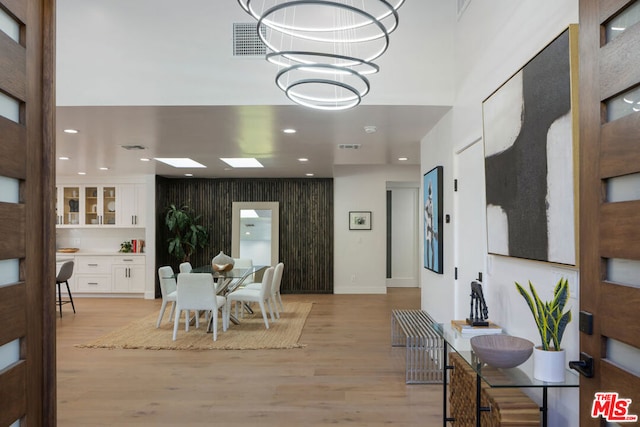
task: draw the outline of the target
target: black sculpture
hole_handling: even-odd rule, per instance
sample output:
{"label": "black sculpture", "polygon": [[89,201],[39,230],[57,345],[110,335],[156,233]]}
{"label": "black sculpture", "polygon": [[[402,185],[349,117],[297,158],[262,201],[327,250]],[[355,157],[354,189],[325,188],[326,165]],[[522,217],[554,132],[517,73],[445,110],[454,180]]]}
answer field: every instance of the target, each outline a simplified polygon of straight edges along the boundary
{"label": "black sculpture", "polygon": [[471,281],[471,292],[470,311],[469,318],[466,319],[467,323],[472,326],[489,326],[488,315],[488,309],[483,294],[481,282],[476,281]]}

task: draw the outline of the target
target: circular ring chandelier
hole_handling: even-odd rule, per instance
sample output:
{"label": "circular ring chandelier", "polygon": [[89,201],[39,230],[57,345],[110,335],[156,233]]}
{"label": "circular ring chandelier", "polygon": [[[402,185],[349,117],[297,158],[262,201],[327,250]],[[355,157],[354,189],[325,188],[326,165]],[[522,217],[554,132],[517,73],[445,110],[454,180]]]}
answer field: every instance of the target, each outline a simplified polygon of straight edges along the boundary
{"label": "circular ring chandelier", "polygon": [[406,0],[237,0],[241,7],[257,21],[257,35],[270,51],[265,58],[280,68],[275,79],[277,86],[295,103],[312,108],[326,110],[343,110],[357,106],[370,89],[369,81],[365,76],[379,72],[379,68],[373,61],[385,53],[389,45],[389,36],[398,26],[399,19],[397,10]]}

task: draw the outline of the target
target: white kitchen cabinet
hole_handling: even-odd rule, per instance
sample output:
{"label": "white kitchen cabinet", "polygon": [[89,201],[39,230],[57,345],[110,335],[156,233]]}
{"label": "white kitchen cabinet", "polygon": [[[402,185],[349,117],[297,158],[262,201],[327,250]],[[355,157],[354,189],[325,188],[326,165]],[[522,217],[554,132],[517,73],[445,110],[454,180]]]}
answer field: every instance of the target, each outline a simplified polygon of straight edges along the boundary
{"label": "white kitchen cabinet", "polygon": [[66,184],[58,186],[56,193],[56,226],[67,228],[86,227],[91,228],[114,227],[124,227],[141,228],[145,227],[146,198],[146,188],[144,184],[96,184],[70,185]]}
{"label": "white kitchen cabinet", "polygon": [[145,286],[145,258],[138,256],[121,256],[112,258],[112,291],[118,293],[139,293],[144,292]]}
{"label": "white kitchen cabinet", "polygon": [[144,223],[146,196],[145,186],[142,184],[124,184],[118,186],[118,192],[119,196],[117,202],[117,224],[123,226],[140,227],[144,227]]}
{"label": "white kitchen cabinet", "polygon": [[76,285],[78,292],[84,293],[85,292],[90,293],[94,292],[99,293],[111,292],[111,257],[97,256],[75,256],[76,263],[75,267],[76,275]]}
{"label": "white kitchen cabinet", "polygon": [[116,294],[129,293],[143,293],[145,289],[145,275],[146,257],[142,255],[129,255],[115,256],[107,254],[104,255],[76,255],[76,268],[75,279],[76,290],[80,293],[112,293]]}

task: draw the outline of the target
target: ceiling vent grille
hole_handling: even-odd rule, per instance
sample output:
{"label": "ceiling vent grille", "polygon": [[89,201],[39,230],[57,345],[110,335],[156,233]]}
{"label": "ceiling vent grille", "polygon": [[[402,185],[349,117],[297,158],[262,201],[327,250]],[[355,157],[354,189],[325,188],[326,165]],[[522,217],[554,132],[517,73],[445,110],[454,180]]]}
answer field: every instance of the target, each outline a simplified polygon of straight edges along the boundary
{"label": "ceiling vent grille", "polygon": [[[267,49],[263,42],[260,39],[256,31],[256,24],[252,23],[233,23],[233,56],[250,57],[265,57]],[[262,26],[261,25],[260,30],[263,36],[266,36],[266,27]]]}
{"label": "ceiling vent grille", "polygon": [[339,144],[338,147],[340,149],[349,149],[356,150],[360,148],[361,144]]}
{"label": "ceiling vent grille", "polygon": [[122,145],[121,147],[127,150],[144,150],[147,148],[141,145]]}

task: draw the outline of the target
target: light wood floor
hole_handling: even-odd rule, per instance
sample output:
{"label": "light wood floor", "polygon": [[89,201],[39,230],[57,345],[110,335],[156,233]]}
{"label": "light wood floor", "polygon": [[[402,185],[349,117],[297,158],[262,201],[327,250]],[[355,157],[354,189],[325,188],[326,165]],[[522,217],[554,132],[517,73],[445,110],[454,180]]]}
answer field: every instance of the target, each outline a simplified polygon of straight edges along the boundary
{"label": "light wood floor", "polygon": [[83,349],[73,346],[86,342],[140,317],[159,310],[160,300],[76,298],[76,316],[68,304],[63,307],[63,319],[57,318],[57,368],[58,426],[246,426],[277,427],[342,425],[359,426],[441,426],[442,390],[440,385],[406,385],[404,381],[404,349],[390,347],[390,311],[394,308],[420,308],[419,289],[393,289],[386,295],[283,295],[284,299],[314,302],[300,340],[306,347],[301,349],[236,351],[232,350],[182,351]]}

